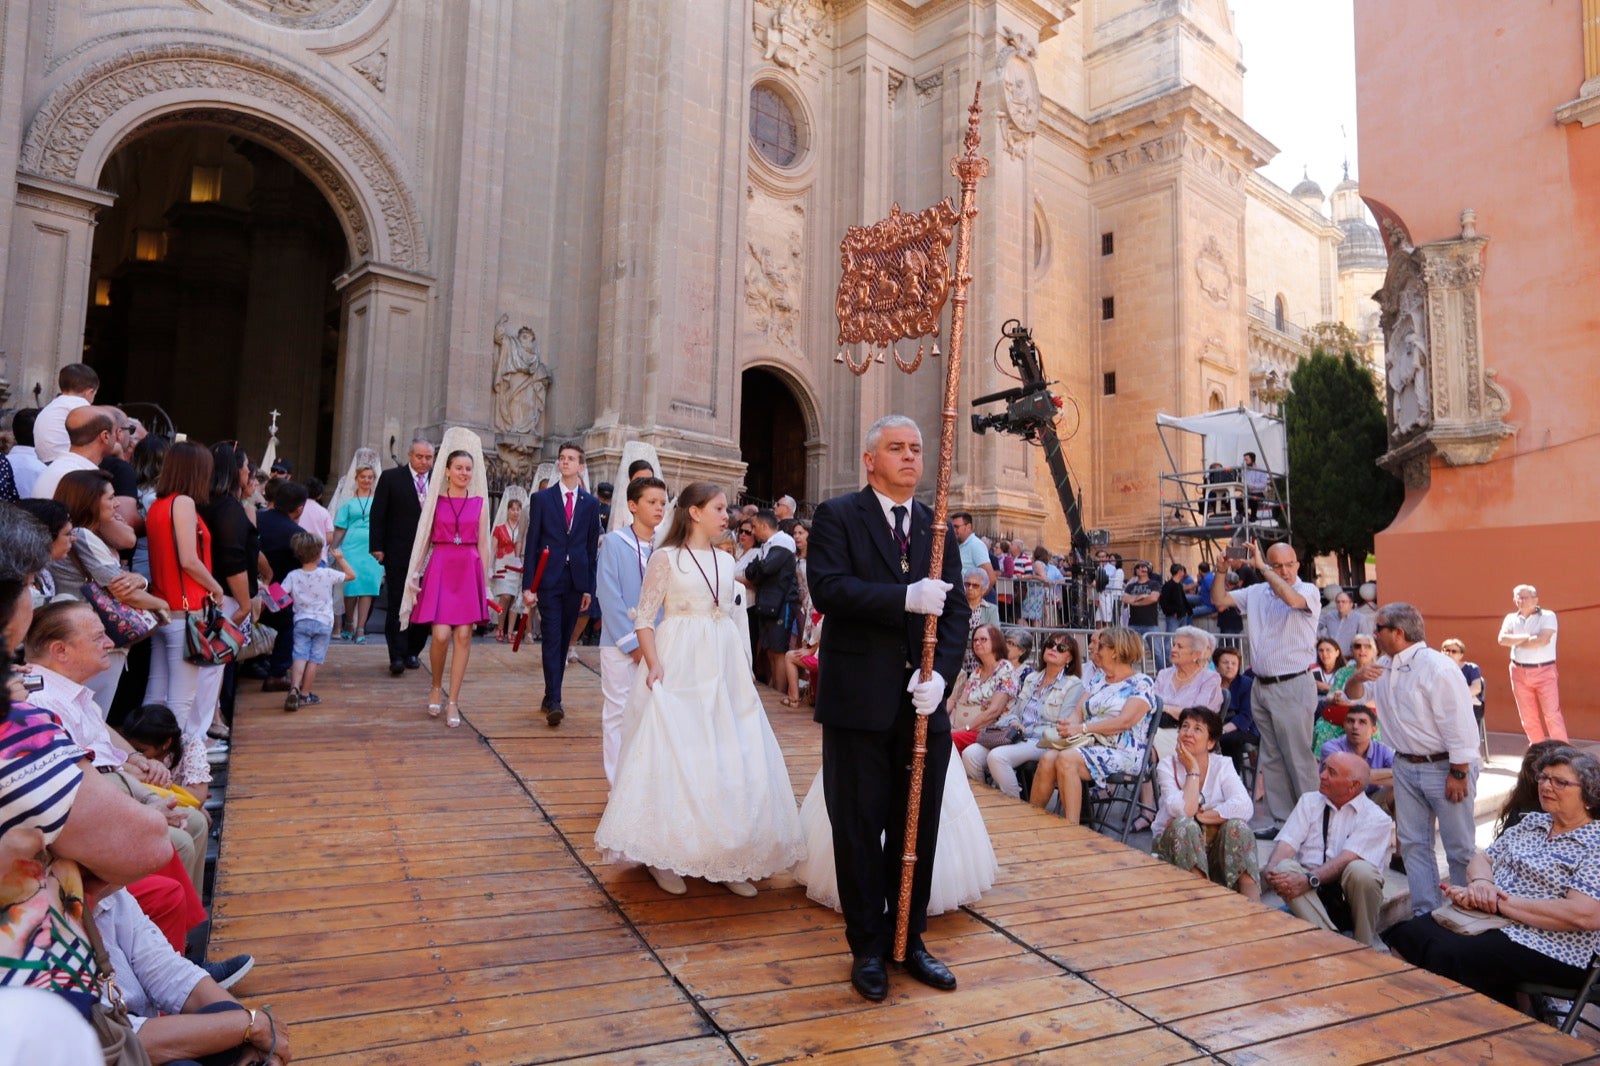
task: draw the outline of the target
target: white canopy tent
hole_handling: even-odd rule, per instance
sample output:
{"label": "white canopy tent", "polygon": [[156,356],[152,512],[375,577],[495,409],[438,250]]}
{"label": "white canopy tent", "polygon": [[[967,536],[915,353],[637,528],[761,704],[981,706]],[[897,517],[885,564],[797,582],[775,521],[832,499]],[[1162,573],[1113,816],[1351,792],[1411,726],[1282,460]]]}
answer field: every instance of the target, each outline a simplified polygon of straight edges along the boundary
{"label": "white canopy tent", "polygon": [[[1157,414],[1157,423],[1166,445],[1166,429],[1171,428],[1201,435],[1204,441],[1204,465],[1208,468],[1213,461],[1230,468],[1240,466],[1245,452],[1255,452],[1258,464],[1271,474],[1285,476],[1288,472],[1285,429],[1282,419],[1240,407],[1184,417]],[[1176,461],[1168,445],[1168,458]]]}

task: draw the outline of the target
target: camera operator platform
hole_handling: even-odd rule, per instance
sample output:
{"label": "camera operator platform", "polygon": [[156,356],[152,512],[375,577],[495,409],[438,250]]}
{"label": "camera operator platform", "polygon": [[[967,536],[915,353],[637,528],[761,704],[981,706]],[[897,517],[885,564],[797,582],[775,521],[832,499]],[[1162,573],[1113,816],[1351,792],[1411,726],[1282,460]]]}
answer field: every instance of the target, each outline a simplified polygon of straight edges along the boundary
{"label": "camera operator platform", "polygon": [[[1263,550],[1272,543],[1290,538],[1290,499],[1284,428],[1280,419],[1241,407],[1186,417],[1157,415],[1157,425],[1171,470],[1158,476],[1163,559],[1175,559],[1178,548],[1197,544],[1203,561],[1215,562],[1216,544],[1239,547],[1252,540],[1260,543]],[[1178,456],[1188,454],[1179,442],[1176,454],[1174,448],[1177,433],[1197,434],[1203,438],[1202,469],[1188,470]]]}

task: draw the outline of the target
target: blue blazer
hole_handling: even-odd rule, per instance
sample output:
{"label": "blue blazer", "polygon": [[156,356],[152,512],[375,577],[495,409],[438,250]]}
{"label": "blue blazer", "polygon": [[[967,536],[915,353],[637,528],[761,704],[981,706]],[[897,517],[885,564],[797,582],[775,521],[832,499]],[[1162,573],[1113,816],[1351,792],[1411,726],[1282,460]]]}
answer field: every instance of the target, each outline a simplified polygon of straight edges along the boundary
{"label": "blue blazer", "polygon": [[[534,494],[530,499],[527,537],[525,542],[523,588],[536,592],[568,590],[592,594],[596,588],[597,545],[600,534],[599,499],[580,487],[576,491],[571,529],[566,524],[563,489],[559,481],[549,487]],[[541,553],[549,549],[549,558],[538,588],[534,584]]]}
{"label": "blue blazer", "polygon": [[601,629],[600,645],[631,654],[638,646],[634,620],[630,614],[638,605],[642,591],[643,568],[652,553],[650,544],[644,544],[641,552],[630,529],[625,527],[605,535],[600,542],[596,593],[603,618],[611,621]]}

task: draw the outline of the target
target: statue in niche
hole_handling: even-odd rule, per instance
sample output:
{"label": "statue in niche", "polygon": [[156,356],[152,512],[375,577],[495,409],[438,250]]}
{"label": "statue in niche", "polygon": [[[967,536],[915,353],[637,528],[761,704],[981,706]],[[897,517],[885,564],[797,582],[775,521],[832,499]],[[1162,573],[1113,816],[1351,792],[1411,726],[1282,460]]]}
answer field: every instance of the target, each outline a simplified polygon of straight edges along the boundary
{"label": "statue in niche", "polygon": [[513,336],[505,330],[510,315],[502,314],[496,324],[493,336],[495,346],[493,389],[494,398],[493,417],[495,428],[501,432],[538,435],[541,431],[552,374],[539,355],[536,336],[530,326],[524,325]]}
{"label": "statue in niche", "polygon": [[1388,341],[1388,364],[1386,377],[1391,396],[1394,435],[1398,436],[1427,425],[1432,410],[1428,372],[1428,355],[1425,332],[1424,299],[1420,285],[1412,282],[1402,290],[1394,326]]}

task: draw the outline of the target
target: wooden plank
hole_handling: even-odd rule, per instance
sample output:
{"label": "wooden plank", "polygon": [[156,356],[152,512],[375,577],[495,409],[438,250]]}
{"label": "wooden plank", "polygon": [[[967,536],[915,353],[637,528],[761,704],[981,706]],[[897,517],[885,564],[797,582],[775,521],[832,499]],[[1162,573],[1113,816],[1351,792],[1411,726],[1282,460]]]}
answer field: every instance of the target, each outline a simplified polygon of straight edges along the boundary
{"label": "wooden plank", "polygon": [[1551,1066],[1555,1064],[1592,1063],[1600,1060],[1595,1054],[1596,1048],[1564,1036],[1551,1027],[1535,1022],[1491,1036],[1468,1040],[1417,1053],[1389,1059],[1388,1063],[1410,1066],[1454,1066],[1464,1062],[1493,1063],[1497,1066]]}
{"label": "wooden plank", "polygon": [[1238,1064],[1263,1064],[1338,1063],[1355,1065],[1382,1061],[1474,1038],[1492,1036],[1525,1026],[1528,1018],[1484,997],[1468,994],[1410,1007],[1371,1017],[1319,1028],[1220,1054],[1225,1061]]}
{"label": "wooden plank", "polygon": [[[1217,978],[1289,962],[1370,949],[1348,938],[1300,923],[1300,929],[1285,936],[1250,942],[1224,941],[1218,945],[1154,960],[1090,971],[1098,985],[1119,996]],[[1175,951],[1187,946],[1189,942],[1174,940],[1172,946]]]}
{"label": "wooden plank", "polygon": [[1326,956],[1231,975],[1225,980],[1202,980],[1122,997],[1124,1001],[1152,1018],[1166,1022],[1284,996],[1312,994],[1327,990],[1329,996],[1340,997],[1339,986],[1371,976],[1406,971],[1410,967],[1394,957],[1374,951],[1351,951],[1331,958]]}

